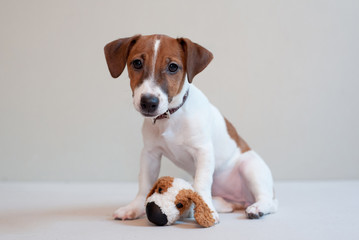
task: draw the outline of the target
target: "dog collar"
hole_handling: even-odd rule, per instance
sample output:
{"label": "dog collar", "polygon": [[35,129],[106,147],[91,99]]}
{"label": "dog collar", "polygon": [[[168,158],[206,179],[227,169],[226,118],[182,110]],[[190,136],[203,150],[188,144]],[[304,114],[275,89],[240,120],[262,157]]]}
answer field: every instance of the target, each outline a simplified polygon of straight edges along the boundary
{"label": "dog collar", "polygon": [[183,97],[182,103],[181,103],[178,107],[169,109],[164,113],[160,115],[153,119],[153,124],[155,124],[157,120],[164,119],[166,118],[169,119],[171,114],[175,113],[175,112],[183,106],[187,99],[189,93],[189,89],[188,89]]}

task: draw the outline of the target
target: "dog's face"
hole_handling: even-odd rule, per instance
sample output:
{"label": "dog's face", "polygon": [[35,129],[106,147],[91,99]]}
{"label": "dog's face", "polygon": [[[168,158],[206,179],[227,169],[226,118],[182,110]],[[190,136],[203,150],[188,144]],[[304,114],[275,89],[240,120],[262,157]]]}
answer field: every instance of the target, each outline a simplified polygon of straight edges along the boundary
{"label": "dog's face", "polygon": [[163,35],[155,35],[145,36],[137,35],[130,38],[122,38],[109,43],[105,47],[105,54],[107,62],[111,75],[115,78],[121,75],[126,65],[128,70],[132,92],[134,106],[136,110],[146,117],[155,117],[164,113],[170,108],[176,107],[181,104],[182,98],[186,91],[187,83],[191,83],[194,76],[203,70],[209,63],[213,57],[209,51],[197,44],[183,38],[176,39]]}

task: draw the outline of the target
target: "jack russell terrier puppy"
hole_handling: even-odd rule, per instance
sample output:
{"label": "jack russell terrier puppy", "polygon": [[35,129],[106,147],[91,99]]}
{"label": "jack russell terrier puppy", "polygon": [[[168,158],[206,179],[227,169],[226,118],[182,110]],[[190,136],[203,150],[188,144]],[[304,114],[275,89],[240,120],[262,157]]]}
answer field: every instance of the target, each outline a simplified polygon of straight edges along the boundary
{"label": "jack russell terrier puppy", "polygon": [[239,136],[234,127],[209,101],[205,95],[192,84],[193,78],[199,73],[206,68],[213,58],[212,52],[186,38],[173,38],[163,35],[152,35],[146,36],[136,35],[132,37],[118,39],[107,44],[104,49],[109,70],[113,78],[119,77],[127,64],[134,105],[135,109],[145,117],[142,129],[143,141],[144,145],[140,158],[139,188],[137,196],[130,204],[115,211],[114,219],[136,219],[144,214],[146,197],[159,175],[161,159],[163,155],[171,160],[174,164],[188,172],[194,178],[193,187],[202,198],[211,210],[216,223],[220,220],[217,212],[231,212],[236,209],[240,208],[244,209],[248,218],[256,219],[266,214],[273,213],[277,210],[277,200],[275,199],[271,171],[259,155],[251,149],[243,139]]}

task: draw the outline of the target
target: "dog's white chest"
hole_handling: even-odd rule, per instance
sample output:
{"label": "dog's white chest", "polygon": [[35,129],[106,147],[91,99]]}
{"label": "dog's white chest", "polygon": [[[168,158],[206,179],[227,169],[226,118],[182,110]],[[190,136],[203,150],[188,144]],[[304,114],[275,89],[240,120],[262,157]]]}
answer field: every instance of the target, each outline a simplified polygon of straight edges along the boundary
{"label": "dog's white chest", "polygon": [[176,127],[172,127],[168,128],[160,134],[158,136],[158,142],[160,142],[161,148],[164,156],[170,160],[176,165],[189,173],[194,176],[195,170],[195,160],[194,155],[193,148],[186,143],[186,134],[183,134],[183,127],[181,124]]}

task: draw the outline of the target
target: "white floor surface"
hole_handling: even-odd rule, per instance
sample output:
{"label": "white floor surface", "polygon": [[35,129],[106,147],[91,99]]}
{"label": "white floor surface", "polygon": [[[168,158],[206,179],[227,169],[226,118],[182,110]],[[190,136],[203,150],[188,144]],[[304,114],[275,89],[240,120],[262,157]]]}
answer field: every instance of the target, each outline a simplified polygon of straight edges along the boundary
{"label": "white floor surface", "polygon": [[69,240],[76,239],[80,240],[143,239],[172,239],[257,239],[274,240],[339,239],[359,239],[359,181],[345,181],[331,182],[276,182],[276,194],[279,200],[279,211],[275,214],[266,216],[259,220],[250,220],[245,218],[243,211],[227,214],[220,214],[220,224],[210,228],[201,228],[192,220],[181,222],[171,226],[161,227],[154,226],[148,222],[146,218],[129,221],[116,221],[111,218],[112,213],[116,208],[129,202],[135,195],[137,191],[137,184],[133,183],[0,183],[0,240],[42,239],[47,240]]}

